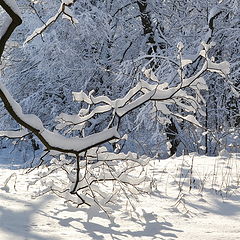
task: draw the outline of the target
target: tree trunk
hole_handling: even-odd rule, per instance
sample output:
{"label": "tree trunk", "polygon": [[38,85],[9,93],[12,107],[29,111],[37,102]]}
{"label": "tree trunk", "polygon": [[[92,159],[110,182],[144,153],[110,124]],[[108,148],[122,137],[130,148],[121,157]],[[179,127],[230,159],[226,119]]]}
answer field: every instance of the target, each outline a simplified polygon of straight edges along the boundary
{"label": "tree trunk", "polygon": [[[154,27],[153,29],[151,18],[148,9],[148,5],[147,0],[140,0],[142,1],[137,1],[137,4],[139,8],[141,20],[143,28],[144,35],[148,36],[147,40],[147,44],[151,45],[147,51],[148,56],[149,55],[155,54],[157,53],[157,49],[159,46],[159,49],[163,50],[166,48],[163,44],[158,46],[154,38]],[[175,123],[171,120],[171,124],[167,125],[166,131],[167,137],[171,144],[170,151],[171,156],[175,154],[176,153],[179,142],[176,138],[178,134],[178,132]],[[157,70],[158,65],[156,62],[152,61],[150,65],[153,72],[156,68]],[[148,57],[147,60],[152,60],[152,57]],[[164,30],[163,26],[162,29]]]}

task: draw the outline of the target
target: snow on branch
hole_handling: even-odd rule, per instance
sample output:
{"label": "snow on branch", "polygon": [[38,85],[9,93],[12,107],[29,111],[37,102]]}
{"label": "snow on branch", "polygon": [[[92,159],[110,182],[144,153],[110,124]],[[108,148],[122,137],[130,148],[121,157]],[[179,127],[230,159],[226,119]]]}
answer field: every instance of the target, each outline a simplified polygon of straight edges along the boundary
{"label": "snow on branch", "polygon": [[23,130],[11,131],[0,131],[0,137],[15,138],[22,138],[29,134],[30,133],[26,130],[28,129],[21,129]]}
{"label": "snow on branch", "polygon": [[[122,98],[112,100],[106,96],[102,96],[94,97],[91,92],[88,96],[85,92],[73,92],[73,96],[74,100],[80,102],[84,102],[90,105],[95,105],[102,104],[101,106],[97,106],[90,112],[90,114],[88,110],[84,116],[79,115],[71,116],[66,114],[62,114],[56,119],[58,120],[62,119],[64,121],[73,124],[81,124],[88,120],[96,114],[106,112],[113,110],[113,113],[120,117],[122,117],[127,114],[131,111],[141,106],[145,103],[151,101],[163,102],[168,100],[172,100],[176,104],[180,105],[179,99],[184,98],[190,100],[191,98],[192,106],[189,107],[192,108],[197,107],[193,97],[188,94],[183,90],[190,87],[195,90],[207,89],[207,87],[204,79],[202,76],[208,71],[215,72],[223,76],[229,74],[230,68],[228,62],[216,63],[208,58],[208,53],[209,49],[214,45],[210,44],[207,44],[203,42],[202,44],[203,50],[199,53],[206,59],[200,70],[190,77],[188,78],[182,78],[178,85],[173,87],[168,87],[168,85],[160,84],[155,79],[154,84],[149,83],[143,80],[142,80],[134,87]],[[182,59],[181,67],[192,63],[187,59]],[[147,72],[146,76],[152,79],[152,75]],[[186,104],[184,108],[189,108]]]}
{"label": "snow on branch", "polygon": [[73,138],[68,138],[54,132],[52,132],[44,128],[42,122],[36,115],[30,114],[24,114],[21,107],[13,98],[9,93],[2,83],[0,83],[0,97],[4,103],[5,107],[10,114],[19,124],[35,134],[44,145],[46,146],[47,150],[53,150],[68,153],[72,153],[77,154],[90,148],[94,146],[108,141],[112,139],[120,137],[117,131],[117,127],[110,128],[98,133],[82,138],[75,137]]}
{"label": "snow on branch", "polygon": [[62,18],[65,18],[71,21],[73,24],[78,23],[78,20],[72,16],[74,15],[69,7],[77,0],[62,0],[62,2],[56,14],[47,21],[42,27],[38,28],[29,36],[27,38],[24,43],[25,44],[32,40],[39,35],[40,35],[52,24],[57,21],[60,16],[62,15]]}

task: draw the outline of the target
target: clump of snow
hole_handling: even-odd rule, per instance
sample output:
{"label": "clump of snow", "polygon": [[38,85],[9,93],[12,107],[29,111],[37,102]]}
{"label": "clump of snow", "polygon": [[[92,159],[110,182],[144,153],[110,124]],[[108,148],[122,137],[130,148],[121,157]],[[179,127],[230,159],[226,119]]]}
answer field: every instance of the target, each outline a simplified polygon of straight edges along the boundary
{"label": "clump of snow", "polygon": [[219,152],[219,156],[223,158],[230,158],[231,157],[231,153],[230,153],[226,150],[224,149]]}

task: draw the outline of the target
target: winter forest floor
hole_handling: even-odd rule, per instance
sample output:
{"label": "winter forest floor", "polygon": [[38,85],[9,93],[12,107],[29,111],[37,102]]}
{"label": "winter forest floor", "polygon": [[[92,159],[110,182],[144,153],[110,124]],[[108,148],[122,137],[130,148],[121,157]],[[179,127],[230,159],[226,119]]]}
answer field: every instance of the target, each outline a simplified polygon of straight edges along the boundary
{"label": "winter forest floor", "polygon": [[[10,160],[2,153],[0,161],[0,240],[73,240],[77,239],[92,240],[123,240],[127,239],[146,240],[165,240],[184,239],[219,240],[223,239],[236,240],[240,238],[240,195],[239,188],[240,180],[239,163],[240,159],[239,155],[216,157],[194,156],[185,156],[158,161],[153,159],[149,172],[156,179],[153,194],[140,196],[139,202],[135,203],[136,210],[132,211],[126,205],[114,211],[115,222],[111,222],[105,214],[96,209],[81,208],[77,209],[65,205],[63,200],[53,195],[46,195],[33,200],[31,196],[35,188],[27,185],[35,178],[35,172],[25,175],[23,170],[14,170],[12,166],[6,163]],[[4,181],[12,175],[7,185],[4,187]]]}

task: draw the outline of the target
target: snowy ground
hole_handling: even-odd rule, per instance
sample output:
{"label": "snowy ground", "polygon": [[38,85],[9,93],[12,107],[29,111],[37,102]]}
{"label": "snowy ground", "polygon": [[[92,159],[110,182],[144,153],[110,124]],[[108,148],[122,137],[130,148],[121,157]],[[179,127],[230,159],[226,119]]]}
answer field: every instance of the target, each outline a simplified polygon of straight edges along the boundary
{"label": "snowy ground", "polygon": [[[139,201],[136,205],[136,211],[127,211],[125,206],[114,211],[115,222],[111,223],[106,215],[95,209],[80,208],[76,209],[66,206],[63,201],[52,195],[48,195],[35,199],[31,199],[32,189],[27,190],[28,183],[35,178],[34,172],[28,175],[22,174],[22,170],[11,169],[2,155],[0,162],[0,240],[73,240],[77,239],[108,240],[114,239],[119,240],[131,239],[142,240],[153,240],[160,239],[167,240],[182,239],[186,240],[190,239],[217,240],[225,239],[232,240],[240,239],[240,195],[238,187],[240,183],[239,156],[213,158],[209,157],[196,157],[187,156],[159,161],[153,161],[151,170],[156,178],[155,190],[151,196],[141,196]],[[4,180],[12,174],[9,184],[4,187]],[[12,173],[17,173],[16,190],[14,189],[15,177]]]}

